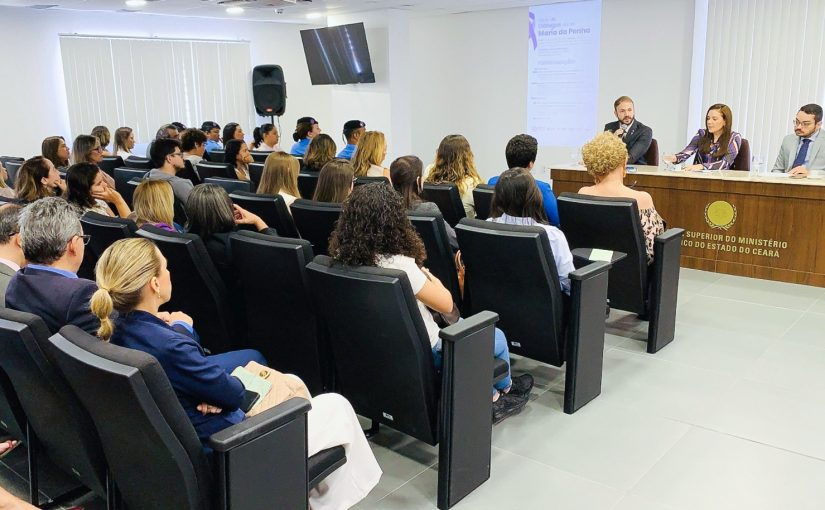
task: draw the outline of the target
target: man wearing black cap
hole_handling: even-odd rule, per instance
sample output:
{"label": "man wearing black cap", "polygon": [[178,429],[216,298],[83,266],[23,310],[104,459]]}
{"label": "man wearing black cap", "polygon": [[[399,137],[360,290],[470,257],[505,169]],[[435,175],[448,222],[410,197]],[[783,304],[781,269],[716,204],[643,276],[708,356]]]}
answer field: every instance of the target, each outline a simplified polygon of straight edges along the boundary
{"label": "man wearing black cap", "polygon": [[345,123],[343,129],[343,137],[347,144],[345,148],[340,151],[336,157],[351,160],[353,156],[359,139],[366,131],[364,122],[359,120],[350,120]]}
{"label": "man wearing black cap", "polygon": [[221,126],[215,122],[211,121],[207,121],[202,124],[201,130],[206,134],[207,138],[205,145],[206,152],[209,153],[215,150],[221,150],[223,147],[220,140]]}

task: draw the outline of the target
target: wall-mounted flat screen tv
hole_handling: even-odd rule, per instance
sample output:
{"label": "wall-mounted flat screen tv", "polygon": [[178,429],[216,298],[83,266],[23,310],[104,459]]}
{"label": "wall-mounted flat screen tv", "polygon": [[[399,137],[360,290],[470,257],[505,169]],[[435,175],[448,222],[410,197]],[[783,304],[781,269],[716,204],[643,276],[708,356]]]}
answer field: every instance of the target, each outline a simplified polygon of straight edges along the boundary
{"label": "wall-mounted flat screen tv", "polygon": [[375,83],[375,76],[372,69],[365,31],[363,22],[345,25],[316,29],[301,30],[301,36],[312,85],[367,83]]}

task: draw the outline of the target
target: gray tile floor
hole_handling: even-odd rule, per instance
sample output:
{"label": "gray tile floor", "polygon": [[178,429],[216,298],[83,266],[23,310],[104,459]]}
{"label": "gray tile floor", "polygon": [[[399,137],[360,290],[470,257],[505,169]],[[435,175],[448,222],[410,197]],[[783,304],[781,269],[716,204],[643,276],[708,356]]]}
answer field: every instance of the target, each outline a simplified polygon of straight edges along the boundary
{"label": "gray tile floor", "polygon": [[[492,478],[454,508],[463,509],[539,508],[605,510],[824,509],[825,500],[825,289],[736,277],[685,269],[681,272],[676,341],[655,355],[645,353],[646,324],[627,314],[613,311],[608,321],[602,395],[572,416],[562,413],[563,371],[524,359],[514,359],[515,372],[530,371],[537,380],[532,399],[524,411],[493,428]],[[384,472],[380,484],[357,509],[435,509],[437,449],[385,428],[371,443]],[[0,484],[22,494],[26,490],[22,479],[10,469],[11,464],[0,462]]]}

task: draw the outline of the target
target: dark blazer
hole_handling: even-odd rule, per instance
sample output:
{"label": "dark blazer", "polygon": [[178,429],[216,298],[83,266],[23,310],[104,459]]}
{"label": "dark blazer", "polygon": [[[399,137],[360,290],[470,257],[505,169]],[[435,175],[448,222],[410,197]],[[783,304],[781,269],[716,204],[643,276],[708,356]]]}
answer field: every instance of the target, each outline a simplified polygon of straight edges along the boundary
{"label": "dark blazer", "polygon": [[[646,165],[645,155],[650,146],[653,137],[651,128],[643,124],[637,120],[634,120],[629,133],[624,136],[623,140],[626,144],[629,156],[628,164],[633,164]],[[615,132],[620,126],[619,120],[606,124],[604,128],[605,131]]]}
{"label": "dark blazer", "polygon": [[1,262],[0,263],[0,305],[5,306],[5,294],[8,286],[11,280],[16,273],[12,268]]}
{"label": "dark blazer", "polygon": [[95,336],[99,327],[99,320],[90,312],[89,303],[92,295],[97,289],[95,282],[80,278],[71,278],[48,271],[27,267],[17,273],[9,283],[6,293],[6,306],[11,309],[31,313],[43,319],[51,333],[57,333],[60,328],[67,325],[74,325]]}
{"label": "dark blazer", "polygon": [[[239,410],[244,394],[244,387],[240,381],[226,372],[223,368],[206,356],[198,341],[196,333],[190,333],[180,326],[172,327],[148,312],[133,311],[116,319],[113,335],[110,340],[113,344],[145,352],[155,357],[163,368],[182,406],[204,444],[211,435],[243,420],[245,414]],[[204,415],[196,409],[203,401],[223,409],[221,413]]]}

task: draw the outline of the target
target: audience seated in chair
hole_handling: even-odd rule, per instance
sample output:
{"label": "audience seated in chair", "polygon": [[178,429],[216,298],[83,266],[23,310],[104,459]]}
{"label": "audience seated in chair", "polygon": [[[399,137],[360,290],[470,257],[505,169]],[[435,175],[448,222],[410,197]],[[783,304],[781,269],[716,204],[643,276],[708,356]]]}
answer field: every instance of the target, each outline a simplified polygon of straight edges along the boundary
{"label": "audience seated in chair", "polygon": [[461,135],[447,135],[440,143],[436,153],[435,163],[428,167],[426,173],[424,181],[428,183],[451,183],[456,185],[464,208],[466,217],[475,219],[475,211],[474,200],[472,192],[473,188],[482,182],[475,165],[474,158],[470,145],[466,138]]}
{"label": "audience seated in chair", "polygon": [[333,159],[324,165],[321,169],[315,191],[312,200],[317,202],[334,203],[343,203],[348,197],[354,186],[354,170],[349,160],[343,159]]}
{"label": "audience seated in chair", "polygon": [[234,169],[234,175],[227,175],[228,178],[236,178],[245,181],[250,181],[250,175],[248,165],[254,161],[252,156],[249,151],[245,141],[236,139],[225,142],[225,149],[224,163],[231,164]]}
{"label": "audience seated in chair", "polygon": [[226,144],[233,139],[243,141],[245,136],[244,131],[238,123],[234,122],[228,122],[224,127],[222,132],[222,136],[224,147],[225,148]]}
{"label": "audience seated in chair", "polygon": [[36,156],[24,162],[18,171],[15,186],[15,192],[18,199],[25,203],[31,203],[45,197],[59,196],[66,192],[66,184],[53,163],[44,156]]}
{"label": "audience seated in chair", "polygon": [[632,189],[624,184],[626,174],[627,151],[624,143],[615,136],[609,136],[603,133],[599,135],[583,146],[582,151],[583,160],[589,174],[593,177],[595,185],[583,187],[577,193],[588,195],[604,197],[633,198],[637,201],[643,231],[645,235],[645,244],[649,262],[653,259],[654,238],[664,232],[664,221],[655,209],[652,198],[649,193]]}
{"label": "audience seated in chair", "polygon": [[7,204],[0,207],[0,306],[5,306],[5,295],[7,287],[14,276],[26,262],[20,242],[19,229],[19,216],[23,206],[15,204]]}
{"label": "audience seated in chair", "polygon": [[108,151],[108,147],[111,140],[111,134],[109,130],[106,126],[98,125],[93,128],[90,135],[96,137],[99,141],[102,150],[101,153],[102,157],[107,157],[114,155]]}
{"label": "audience seated in chair", "polygon": [[256,194],[272,195],[277,194],[282,196],[288,208],[297,198],[302,198],[298,189],[297,181],[300,168],[300,163],[296,158],[283,152],[273,152],[266,159],[260,185],[258,186]]}
{"label": "audience seated in chair", "polygon": [[[75,138],[73,145],[71,159],[71,164],[85,163],[89,163],[97,167],[104,157],[104,148],[101,144],[97,136],[89,135],[80,135]],[[113,177],[103,172],[103,178],[111,188],[115,188],[115,183]]]}
{"label": "audience seated in chair", "polygon": [[206,121],[202,123],[201,130],[207,135],[206,148],[207,155],[214,150],[223,150],[223,145],[221,142],[221,126],[213,121]]}
{"label": "audience seated in chair", "polygon": [[367,131],[360,138],[358,142],[356,151],[351,161],[353,165],[356,177],[385,177],[390,180],[390,170],[382,166],[386,157],[387,151],[387,145],[385,136],[382,132],[376,131]]}
{"label": "audience seated in chair", "polygon": [[0,161],[0,197],[11,199],[15,199],[16,197],[14,188],[8,185],[9,178],[9,174],[7,170],[4,165]]}
{"label": "audience seated in chair", "polygon": [[134,156],[133,151],[135,144],[135,139],[133,130],[129,127],[120,127],[115,131],[114,138],[114,145],[113,149],[115,155],[121,157],[124,161],[130,157]]}
{"label": "audience seated in chair", "polygon": [[207,135],[202,131],[194,128],[190,128],[183,131],[180,136],[181,142],[181,149],[185,160],[190,162],[193,168],[196,168],[197,164],[204,160],[204,154],[206,150]]}
{"label": "audience seated in chair", "polygon": [[561,230],[549,224],[542,201],[542,195],[534,179],[528,170],[524,168],[515,168],[503,172],[495,186],[495,194],[492,202],[491,217],[486,221],[514,225],[540,226],[546,230],[555,261],[561,288],[566,294],[570,293],[570,281],[568,274],[575,270],[572,255],[566,239]]}
{"label": "audience seated in chair", "polygon": [[138,227],[148,224],[172,232],[184,232],[183,227],[174,222],[174,202],[175,198],[170,184],[166,181],[144,180],[137,187],[134,192],[133,201],[134,212],[132,216]]}
{"label": "audience seated in chair", "polygon": [[[88,163],[77,163],[69,167],[66,176],[67,190],[65,196],[66,200],[80,209],[83,213],[91,211],[111,217],[115,216],[125,218],[131,214],[131,210],[122,196],[114,188],[109,186],[104,178],[105,172],[101,171],[98,166]],[[114,204],[117,211],[117,215],[110,209],[109,203]]]}
{"label": "audience seated in chair", "polygon": [[99,325],[99,320],[90,313],[89,300],[97,288],[94,282],[77,277],[77,272],[82,263],[87,240],[84,236],[77,209],[61,198],[49,197],[38,201],[24,208],[20,215],[20,243],[28,265],[13,277],[6,290],[6,306],[11,309],[30,313],[41,317],[51,332],[55,333],[63,326],[72,324],[91,334],[95,334]]}
{"label": "audience seated in chair", "polygon": [[335,157],[350,160],[353,158],[358,142],[366,131],[366,124],[360,120],[350,120],[344,123],[342,135],[346,145]]}
{"label": "audience seated in chair", "polygon": [[[266,366],[266,361],[259,352],[251,350],[233,351],[208,357],[200,346],[191,318],[182,312],[160,312],[159,307],[169,301],[173,289],[165,258],[150,240],[135,238],[116,242],[102,255],[97,268],[97,278],[100,288],[92,298],[92,310],[100,320],[99,337],[117,345],[142,351],[154,356],[161,364],[180,402],[204,444],[212,434],[238,423],[250,416],[280,403],[274,399],[276,388],[245,413],[241,408],[245,391],[243,384],[230,374],[235,369],[253,361]],[[308,415],[307,436],[308,456],[341,444],[346,450],[347,462],[326,478],[319,487],[310,491],[310,506],[314,509],[349,508],[365,497],[378,482],[381,472],[349,402],[339,395],[330,393],[311,398],[312,407]],[[310,397],[305,387],[298,377],[280,374],[273,386],[289,386],[289,395],[298,394]],[[110,318],[114,309],[120,314],[114,323]]]}
{"label": "audience seated in chair", "polygon": [[336,145],[330,136],[325,134],[320,134],[311,140],[301,165],[301,172],[308,172],[317,174],[324,166],[335,158]]}
{"label": "audience seated in chair", "polygon": [[297,120],[295,131],[292,136],[295,143],[294,143],[289,152],[289,154],[295,157],[300,158],[304,157],[310,143],[313,138],[321,133],[320,127],[317,121],[311,117],[302,117]]}
{"label": "audience seated in chair", "polygon": [[[420,197],[423,189],[423,163],[418,157],[411,155],[397,158],[390,166],[391,181],[395,190],[401,195],[406,211],[420,213],[442,213],[434,202],[425,201]],[[449,239],[450,245],[454,250],[458,250],[458,245],[455,230],[444,220],[445,227]]]}
{"label": "audience seated in chair", "polygon": [[[338,224],[332,235],[329,250],[336,262],[348,266],[375,266],[403,271],[408,278],[428,334],[436,366],[441,366],[441,341],[439,337],[439,327],[431,314],[430,309],[442,314],[458,314],[451,294],[438,279],[430,274],[423,264],[426,253],[422,242],[407,217],[401,197],[392,189],[382,184],[374,183],[357,187],[345,204]],[[533,377],[527,374],[511,378],[509,374],[496,384],[492,391],[494,422],[517,412],[526,405],[533,382]],[[493,356],[509,363],[509,352],[504,334],[496,328],[494,351]],[[365,316],[360,320],[370,320]]]}
{"label": "audience seated in chair", "polygon": [[52,162],[54,167],[60,172],[65,172],[70,163],[70,150],[63,137],[59,136],[51,136],[44,139],[41,145],[41,155],[45,158]]}
{"label": "audience seated in chair", "polygon": [[167,181],[171,184],[174,194],[180,201],[185,203],[194,186],[190,180],[175,176],[180,171],[185,167],[183,155],[181,148],[181,143],[177,140],[169,138],[164,138],[155,141],[152,146],[151,153],[151,159],[155,168],[148,172],[146,178],[150,180],[162,180]]}
{"label": "audience seated in chair", "polygon": [[[533,168],[536,160],[538,148],[538,142],[533,136],[526,134],[519,134],[510,139],[505,149],[505,155],[508,168],[514,168],[518,167],[527,169],[530,172]],[[536,179],[536,183],[541,192],[544,206],[548,221],[552,225],[557,227],[560,225],[557,201],[550,185],[546,182]],[[488,184],[494,186],[498,180],[500,176],[494,176],[488,180]]]}
{"label": "audience seated in chair", "polygon": [[171,124],[163,124],[157,131],[154,140],[149,143],[146,150],[146,157],[151,158],[152,151],[155,141],[166,138],[179,140],[179,132],[177,127]]}
{"label": "audience seated in chair", "polygon": [[253,141],[249,145],[249,151],[270,152],[281,152],[282,150],[279,146],[280,136],[277,128],[272,123],[265,123],[258,127],[254,128],[253,133]]}

